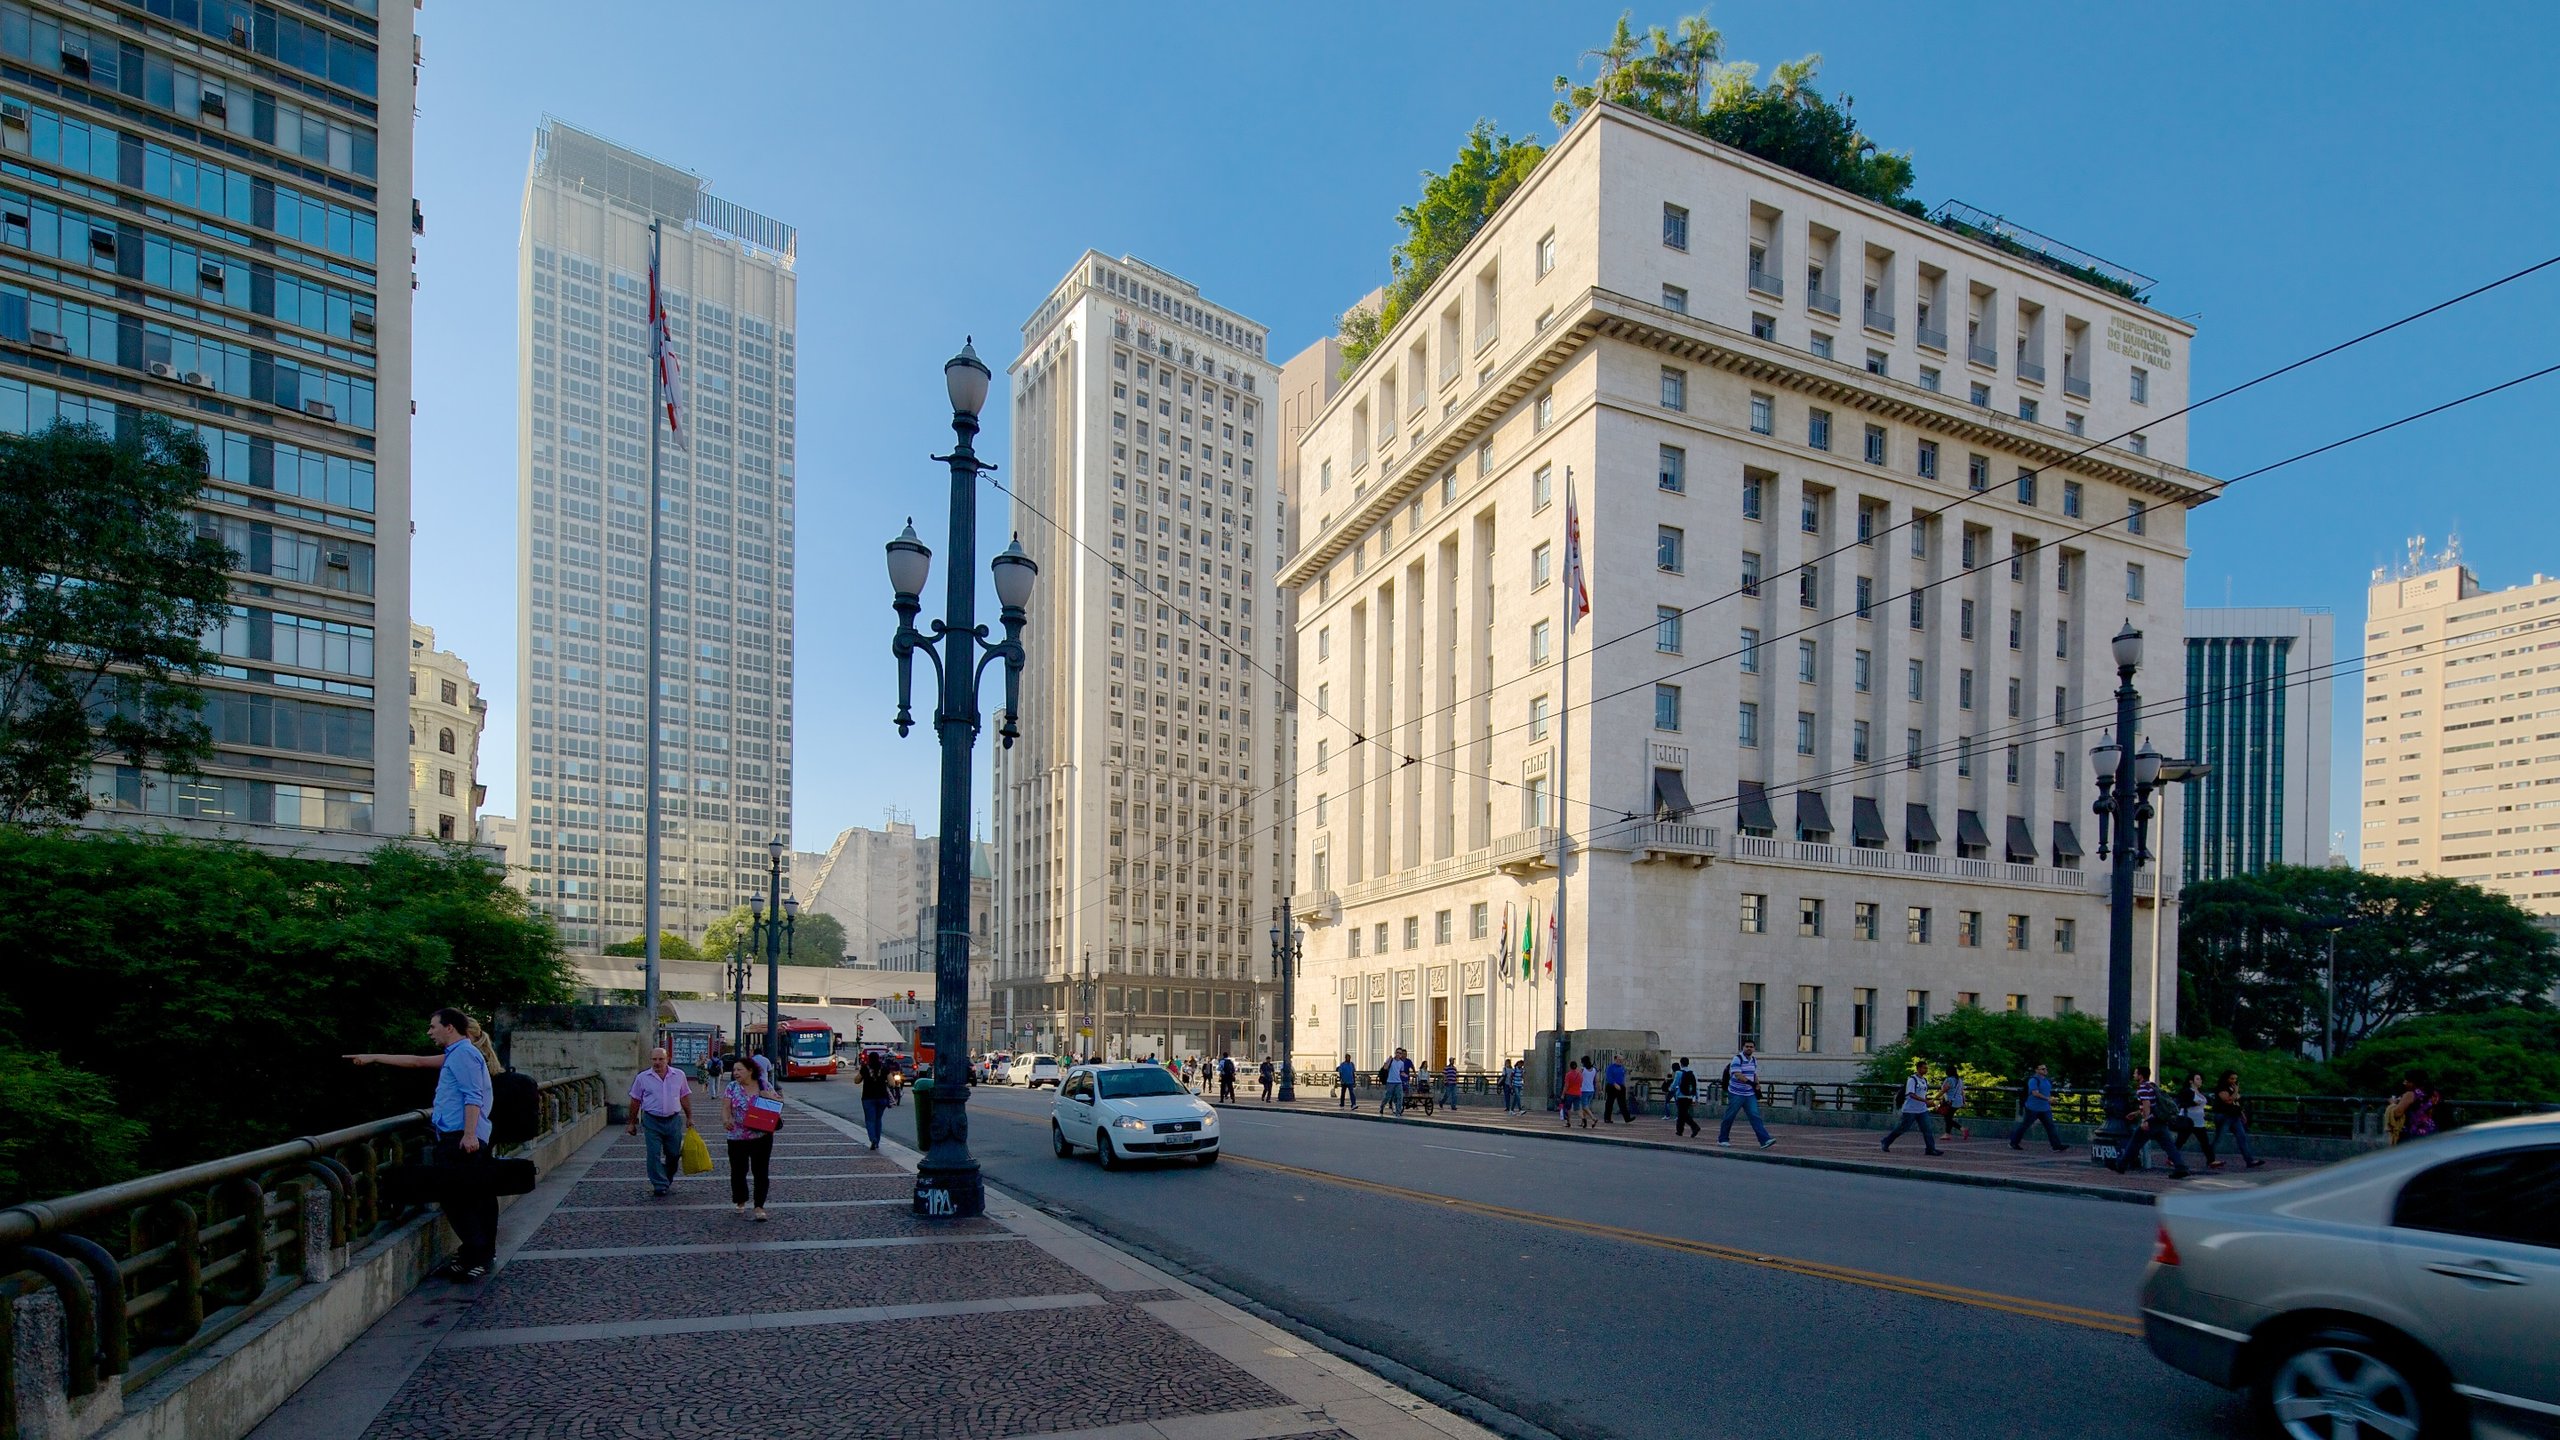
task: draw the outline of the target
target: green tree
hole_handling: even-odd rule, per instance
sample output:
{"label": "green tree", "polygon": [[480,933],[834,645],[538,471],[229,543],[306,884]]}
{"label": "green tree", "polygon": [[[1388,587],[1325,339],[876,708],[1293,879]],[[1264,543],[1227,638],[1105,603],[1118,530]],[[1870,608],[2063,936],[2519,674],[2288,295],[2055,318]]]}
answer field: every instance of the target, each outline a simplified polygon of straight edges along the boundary
{"label": "green tree", "polygon": [[1499,135],[1489,120],[1478,120],[1446,173],[1423,172],[1422,197],[1399,211],[1396,219],[1404,237],[1390,254],[1391,277],[1379,313],[1357,308],[1342,320],[1343,375],[1357,368],[1382,336],[1391,331],[1410,307],[1534,169],[1545,150],[1537,141]]}
{"label": "green tree", "polygon": [[145,1127],[117,1108],[111,1083],[97,1075],[65,1065],[56,1054],[0,1045],[0,1110],[10,1121],[0,1128],[0,1201],[71,1193],[112,1183],[130,1177]]}
{"label": "green tree", "polygon": [[2341,1055],[2396,1022],[2429,1015],[2476,1013],[2512,1006],[2542,1011],[2560,971],[2560,942],[2511,900],[2457,880],[2431,876],[2392,876],[2341,867],[2276,866],[2187,888],[2179,931],[2182,1029],[2228,1037],[2244,1048],[2298,1054],[2322,1036],[2332,927],[2336,922],[2336,1038]]}
{"label": "green tree", "polygon": [[2560,1014],[2547,1009],[2502,1008],[2474,1014],[2422,1016],[2390,1025],[2343,1054],[2336,1067],[2343,1093],[2373,1096],[2393,1093],[2401,1078],[2415,1074],[2450,1096],[2465,1099],[2509,1099],[2543,1103],[2560,1102]]}
{"label": "green tree", "polygon": [[2080,1013],[2049,1019],[2017,1011],[1994,1011],[1975,1006],[1963,1006],[1929,1021],[1873,1054],[1859,1077],[1870,1083],[1898,1083],[1910,1073],[1914,1059],[1927,1059],[1937,1068],[1959,1064],[1997,1084],[2016,1084],[2037,1063],[2047,1064],[2058,1086],[2096,1085],[2104,1078],[2105,1026],[2094,1017]]}
{"label": "green tree", "polygon": [[801,965],[835,966],[842,962],[848,945],[847,933],[841,921],[832,915],[804,907],[796,918],[792,939],[792,951]]}
{"label": "green tree", "polygon": [[752,939],[753,913],[748,905],[740,905],[716,918],[707,925],[698,951],[707,958],[723,961],[732,955],[734,947],[741,943],[741,937]]}
{"label": "green tree", "polygon": [[[704,958],[704,954],[680,934],[670,931],[662,931],[660,937],[660,955],[663,960],[695,961]],[[645,935],[609,945],[602,950],[603,955],[623,958],[644,957],[646,949]]]}
{"label": "green tree", "polygon": [[0,640],[0,824],[75,821],[89,810],[91,765],[107,760],[189,774],[211,748],[201,692],[185,681],[207,673],[216,657],[203,644],[225,621],[229,550],[196,532],[188,512],[206,469],[206,453],[192,430],[146,414],[126,437],[112,440],[92,427],[59,422],[31,436],[0,436]]}

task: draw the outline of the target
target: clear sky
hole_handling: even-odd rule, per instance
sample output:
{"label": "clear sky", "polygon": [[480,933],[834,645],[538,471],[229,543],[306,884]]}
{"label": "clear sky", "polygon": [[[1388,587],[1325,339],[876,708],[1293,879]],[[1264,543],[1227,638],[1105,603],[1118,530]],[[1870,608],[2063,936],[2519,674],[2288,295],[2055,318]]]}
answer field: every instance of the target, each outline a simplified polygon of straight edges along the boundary
{"label": "clear sky", "polygon": [[[942,471],[924,458],[950,441],[938,367],[970,333],[999,374],[983,453],[1005,459],[1003,376],[1023,319],[1086,246],[1147,259],[1271,327],[1274,359],[1296,352],[1384,275],[1395,212],[1480,115],[1515,133],[1552,137],[1550,80],[1605,38],[1620,6],[1506,3],[1040,6],[437,0],[425,9],[417,184],[430,228],[419,244],[416,616],[469,661],[491,704],[483,764],[492,812],[515,814],[515,251],[533,129],[545,111],[707,176],[716,193],[800,227],[796,845],[812,849],[899,806],[932,830],[937,806],[930,735],[896,741],[882,545],[911,511],[937,551],[947,526]],[[2200,396],[2560,250],[2560,107],[2548,85],[2560,7],[1910,5],[1718,5],[1728,57],[1770,64],[1819,50],[1824,92],[1849,95],[1868,134],[1914,156],[1922,200],[1961,199],[2160,279],[2155,305],[2198,324],[2191,389]],[[2333,606],[2342,656],[2358,651],[2366,577],[2413,534],[2460,534],[2466,558],[2492,588],[2560,569],[2560,493],[2547,434],[2560,394],[2560,376],[2234,489],[2196,514],[2188,602]],[[2194,417],[2191,465],[2225,477],[2560,359],[2560,267]],[[2334,825],[2353,833],[2360,765],[2358,685],[2338,692]],[[1002,544],[1001,500],[981,512],[988,541]]]}

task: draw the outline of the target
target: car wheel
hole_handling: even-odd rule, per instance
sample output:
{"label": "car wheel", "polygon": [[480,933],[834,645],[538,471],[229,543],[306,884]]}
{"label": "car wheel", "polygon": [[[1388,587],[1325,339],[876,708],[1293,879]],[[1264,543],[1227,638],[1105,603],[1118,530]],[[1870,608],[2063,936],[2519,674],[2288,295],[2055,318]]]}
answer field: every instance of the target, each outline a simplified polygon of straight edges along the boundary
{"label": "car wheel", "polygon": [[1096,1135],[1097,1159],[1101,1168],[1105,1170],[1115,1170],[1120,1168],[1123,1163],[1114,1148],[1107,1131],[1097,1130]]}
{"label": "car wheel", "polygon": [[2268,1433],[2296,1440],[2322,1440],[2350,1436],[2431,1436],[2441,1433],[2452,1401],[2403,1347],[2352,1327],[2316,1329],[2286,1342],[2263,1369],[2255,1387],[2255,1406]]}
{"label": "car wheel", "polygon": [[1204,1168],[1214,1165],[1219,1158],[1219,1152],[1213,1150],[1199,1154],[1195,1157],[1197,1165]]}
{"label": "car wheel", "polygon": [[1051,1125],[1054,1153],[1060,1158],[1071,1158],[1075,1153],[1075,1148],[1065,1136],[1062,1129],[1053,1118]]}

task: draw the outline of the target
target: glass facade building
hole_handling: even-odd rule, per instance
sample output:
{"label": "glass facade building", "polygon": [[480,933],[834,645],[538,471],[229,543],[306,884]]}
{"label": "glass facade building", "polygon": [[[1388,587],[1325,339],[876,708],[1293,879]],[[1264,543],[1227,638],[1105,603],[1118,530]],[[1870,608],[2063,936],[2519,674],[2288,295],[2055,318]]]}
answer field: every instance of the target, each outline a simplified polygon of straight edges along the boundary
{"label": "glass facade building", "polygon": [[[533,903],[554,917],[573,950],[630,939],[643,933],[650,426],[659,429],[658,491],[663,929],[695,939],[725,911],[765,892],[770,838],[790,835],[794,557],[796,231],[709,194],[702,178],[548,118],[537,133],[525,192],[519,256],[520,678],[517,770],[525,830],[518,863]],[[647,300],[650,223],[661,225],[663,289],[684,376],[690,446],[680,446],[652,410]]]}
{"label": "glass facade building", "polygon": [[2185,884],[2253,872],[2272,864],[2319,864],[2328,860],[2329,688],[2333,618],[2327,611],[2267,607],[2189,610],[2187,621],[2183,755],[2203,759],[2213,768],[2203,780],[2183,786],[2168,802],[2178,810]]}

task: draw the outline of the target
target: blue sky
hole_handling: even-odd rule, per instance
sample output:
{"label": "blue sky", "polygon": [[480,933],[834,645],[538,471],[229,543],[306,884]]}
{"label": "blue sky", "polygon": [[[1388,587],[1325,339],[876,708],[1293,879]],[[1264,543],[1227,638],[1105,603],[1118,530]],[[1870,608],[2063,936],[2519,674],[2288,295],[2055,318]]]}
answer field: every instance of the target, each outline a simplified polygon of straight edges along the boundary
{"label": "blue sky", "polygon": [[[940,549],[942,472],[923,458],[949,441],[938,365],[971,332],[1000,375],[984,452],[1004,458],[1002,375],[1026,316],[1085,246],[1146,258],[1272,327],[1275,358],[1294,353],[1384,275],[1395,213],[1479,115],[1514,133],[1551,135],[1549,80],[1606,37],[1618,5],[1092,6],[442,1],[425,9],[417,184],[431,227],[420,249],[415,613],[471,662],[492,707],[483,767],[493,812],[514,813],[514,263],[522,174],[543,111],[705,174],[717,193],[800,226],[799,546],[796,843],[807,849],[902,806],[932,829],[937,806],[929,736],[895,740],[882,546],[910,511]],[[2547,89],[2560,6],[2417,12],[2373,6],[2090,6],[1718,5],[1728,57],[1770,64],[1819,50],[1826,93],[1852,95],[1867,133],[1914,156],[1922,200],[1961,199],[2161,279],[2154,303],[2197,324],[2192,390],[2205,394],[2560,250],[2560,110]],[[2334,606],[2342,653],[2358,648],[2367,573],[2414,535],[2460,533],[2466,558],[2493,588],[2560,567],[2560,491],[2542,431],[2560,398],[2558,377],[2234,489],[2196,514],[2188,602]],[[2191,464],[2226,476],[2560,359],[2560,267],[2193,417]],[[2359,740],[2354,684],[2339,691],[2334,826],[2353,831]]]}

